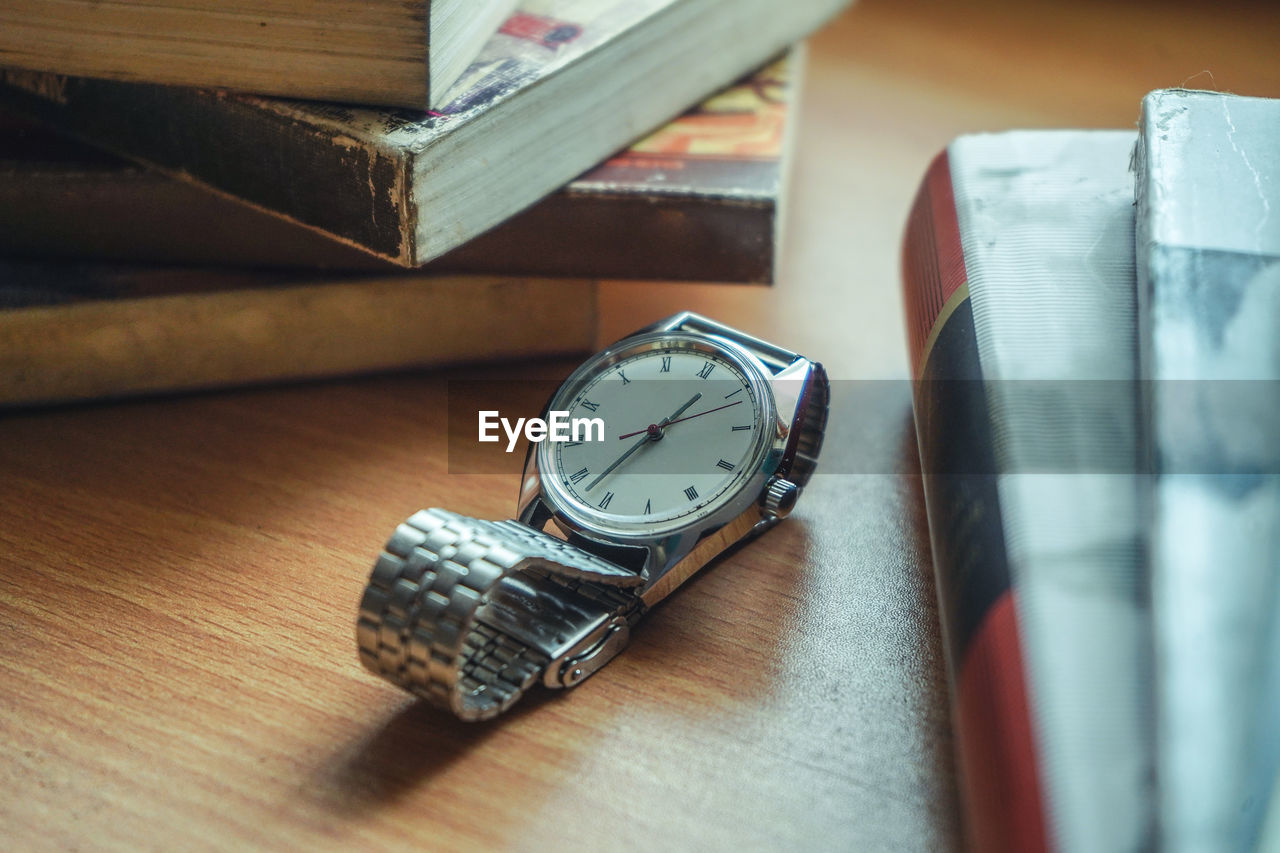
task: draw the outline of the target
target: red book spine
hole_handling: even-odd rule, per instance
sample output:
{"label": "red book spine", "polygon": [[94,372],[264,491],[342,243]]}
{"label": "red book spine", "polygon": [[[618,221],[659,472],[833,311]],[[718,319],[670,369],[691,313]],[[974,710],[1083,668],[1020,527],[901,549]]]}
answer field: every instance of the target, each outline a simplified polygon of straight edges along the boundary
{"label": "red book spine", "polygon": [[943,152],[930,165],[910,213],[903,245],[904,297],[915,392],[914,409],[930,532],[951,681],[953,716],[969,845],[979,851],[1034,851],[1047,849],[1045,813],[1028,701],[1021,640],[1004,539],[989,419],[947,153]]}

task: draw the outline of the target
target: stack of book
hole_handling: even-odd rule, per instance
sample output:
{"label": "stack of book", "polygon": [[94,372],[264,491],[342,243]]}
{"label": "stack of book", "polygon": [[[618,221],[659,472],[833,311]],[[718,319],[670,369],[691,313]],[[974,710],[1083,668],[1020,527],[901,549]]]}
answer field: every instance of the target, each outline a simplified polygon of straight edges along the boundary
{"label": "stack of book", "polygon": [[952,677],[955,716],[971,840],[983,850],[1248,850],[1280,847],[1280,280],[1280,102],[1211,92],[1154,91],[1143,101],[1139,131],[1034,131],[962,137],[940,154],[925,177],[905,233],[904,279],[922,469]]}
{"label": "stack of book", "polygon": [[849,0],[618,0],[433,0],[429,3],[175,0],[171,3],[68,1],[6,3],[0,23],[0,405],[45,402],[399,367],[580,351],[595,343],[594,279],[621,278],[763,283],[771,280],[786,167],[789,107],[803,52],[795,45]]}

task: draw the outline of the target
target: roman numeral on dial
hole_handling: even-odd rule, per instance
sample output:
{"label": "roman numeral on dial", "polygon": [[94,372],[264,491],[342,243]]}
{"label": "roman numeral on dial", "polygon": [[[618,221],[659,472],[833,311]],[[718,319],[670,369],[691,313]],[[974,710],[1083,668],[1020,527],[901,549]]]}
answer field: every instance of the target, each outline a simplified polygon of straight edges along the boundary
{"label": "roman numeral on dial", "polygon": [[709,377],[716,366],[710,362],[704,362],[704,364],[698,373],[698,377],[705,379]]}
{"label": "roman numeral on dial", "polygon": [[611,491],[606,493],[597,506],[602,509],[606,509],[609,505],[614,495]]}
{"label": "roman numeral on dial", "polygon": [[717,467],[723,469],[723,470],[732,472],[736,467],[734,464],[723,459],[720,459],[717,463]]}
{"label": "roman numeral on dial", "polygon": [[569,476],[570,482],[576,485],[586,478],[590,471],[585,467]]}
{"label": "roman numeral on dial", "polygon": [[696,499],[698,496],[698,492],[694,486],[691,486],[684,489],[684,493],[687,499],[692,500]]}

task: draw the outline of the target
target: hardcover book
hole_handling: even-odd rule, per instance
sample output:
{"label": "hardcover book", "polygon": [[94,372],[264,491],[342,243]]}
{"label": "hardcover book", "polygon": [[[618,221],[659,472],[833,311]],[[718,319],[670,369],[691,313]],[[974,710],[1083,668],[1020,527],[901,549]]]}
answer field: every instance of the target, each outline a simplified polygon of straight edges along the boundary
{"label": "hardcover book", "polygon": [[340,276],[319,274],[0,262],[0,407],[51,403],[342,375],[394,369],[584,353],[594,346],[597,326],[595,284],[578,280],[412,274]]}
{"label": "hardcover book", "polygon": [[417,267],[464,243],[551,192],[601,160],[777,54],[834,15],[848,0],[797,0],[783,5],[761,0],[630,0],[603,4],[586,0],[527,0],[484,49],[441,109],[430,115],[283,100],[212,90],[125,83],[18,71],[5,71],[0,100],[93,144],[243,200],[405,266]]}
{"label": "hardcover book", "polygon": [[[591,278],[767,283],[773,279],[792,133],[796,122],[795,92],[803,75],[803,47],[795,48],[577,179],[524,212],[430,263],[430,271]],[[265,267],[396,270],[395,264],[253,207],[85,146],[10,113],[0,113],[0,253],[15,257]]]}
{"label": "hardcover book", "polygon": [[1280,481],[1280,166],[1280,101],[1197,91],[1167,90],[1150,93],[1143,102],[1137,163],[1138,293],[1144,305],[1142,361],[1148,377],[1149,430],[1158,477],[1152,498],[1151,553],[1157,663],[1161,841],[1168,850],[1262,849],[1269,802],[1273,811],[1270,845],[1280,842],[1280,728]]}
{"label": "hardcover book", "polygon": [[516,0],[427,0],[417,3],[388,0],[171,0],[161,3],[138,0],[9,0],[0,7],[0,65],[38,71],[175,85],[219,87],[281,96],[426,109],[442,102],[448,90],[515,6]]}
{"label": "hardcover book", "polygon": [[1057,850],[1146,849],[1154,845],[1149,609],[1144,598],[1135,289],[1130,131],[1037,131],[961,137],[930,166],[908,222],[904,246],[904,288],[915,386],[915,413],[927,508],[953,686],[954,717],[971,846],[978,850]]}

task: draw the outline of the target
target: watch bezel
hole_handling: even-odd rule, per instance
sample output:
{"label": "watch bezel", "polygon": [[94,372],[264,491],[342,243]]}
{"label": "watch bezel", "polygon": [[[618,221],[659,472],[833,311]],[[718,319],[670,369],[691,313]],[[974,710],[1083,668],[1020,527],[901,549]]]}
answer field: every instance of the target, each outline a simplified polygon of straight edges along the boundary
{"label": "watch bezel", "polygon": [[593,355],[574,370],[548,399],[547,411],[572,401],[593,378],[611,366],[642,353],[672,349],[713,354],[732,363],[746,379],[759,406],[761,425],[747,463],[712,501],[709,509],[664,521],[618,521],[618,517],[594,511],[568,493],[554,475],[553,443],[541,442],[530,456],[541,484],[541,497],[561,531],[609,543],[650,545],[657,539],[683,538],[715,529],[756,503],[770,476],[775,472],[785,450],[787,435],[786,425],[781,425],[767,369],[752,353],[727,338],[698,332],[658,331],[631,336]]}

